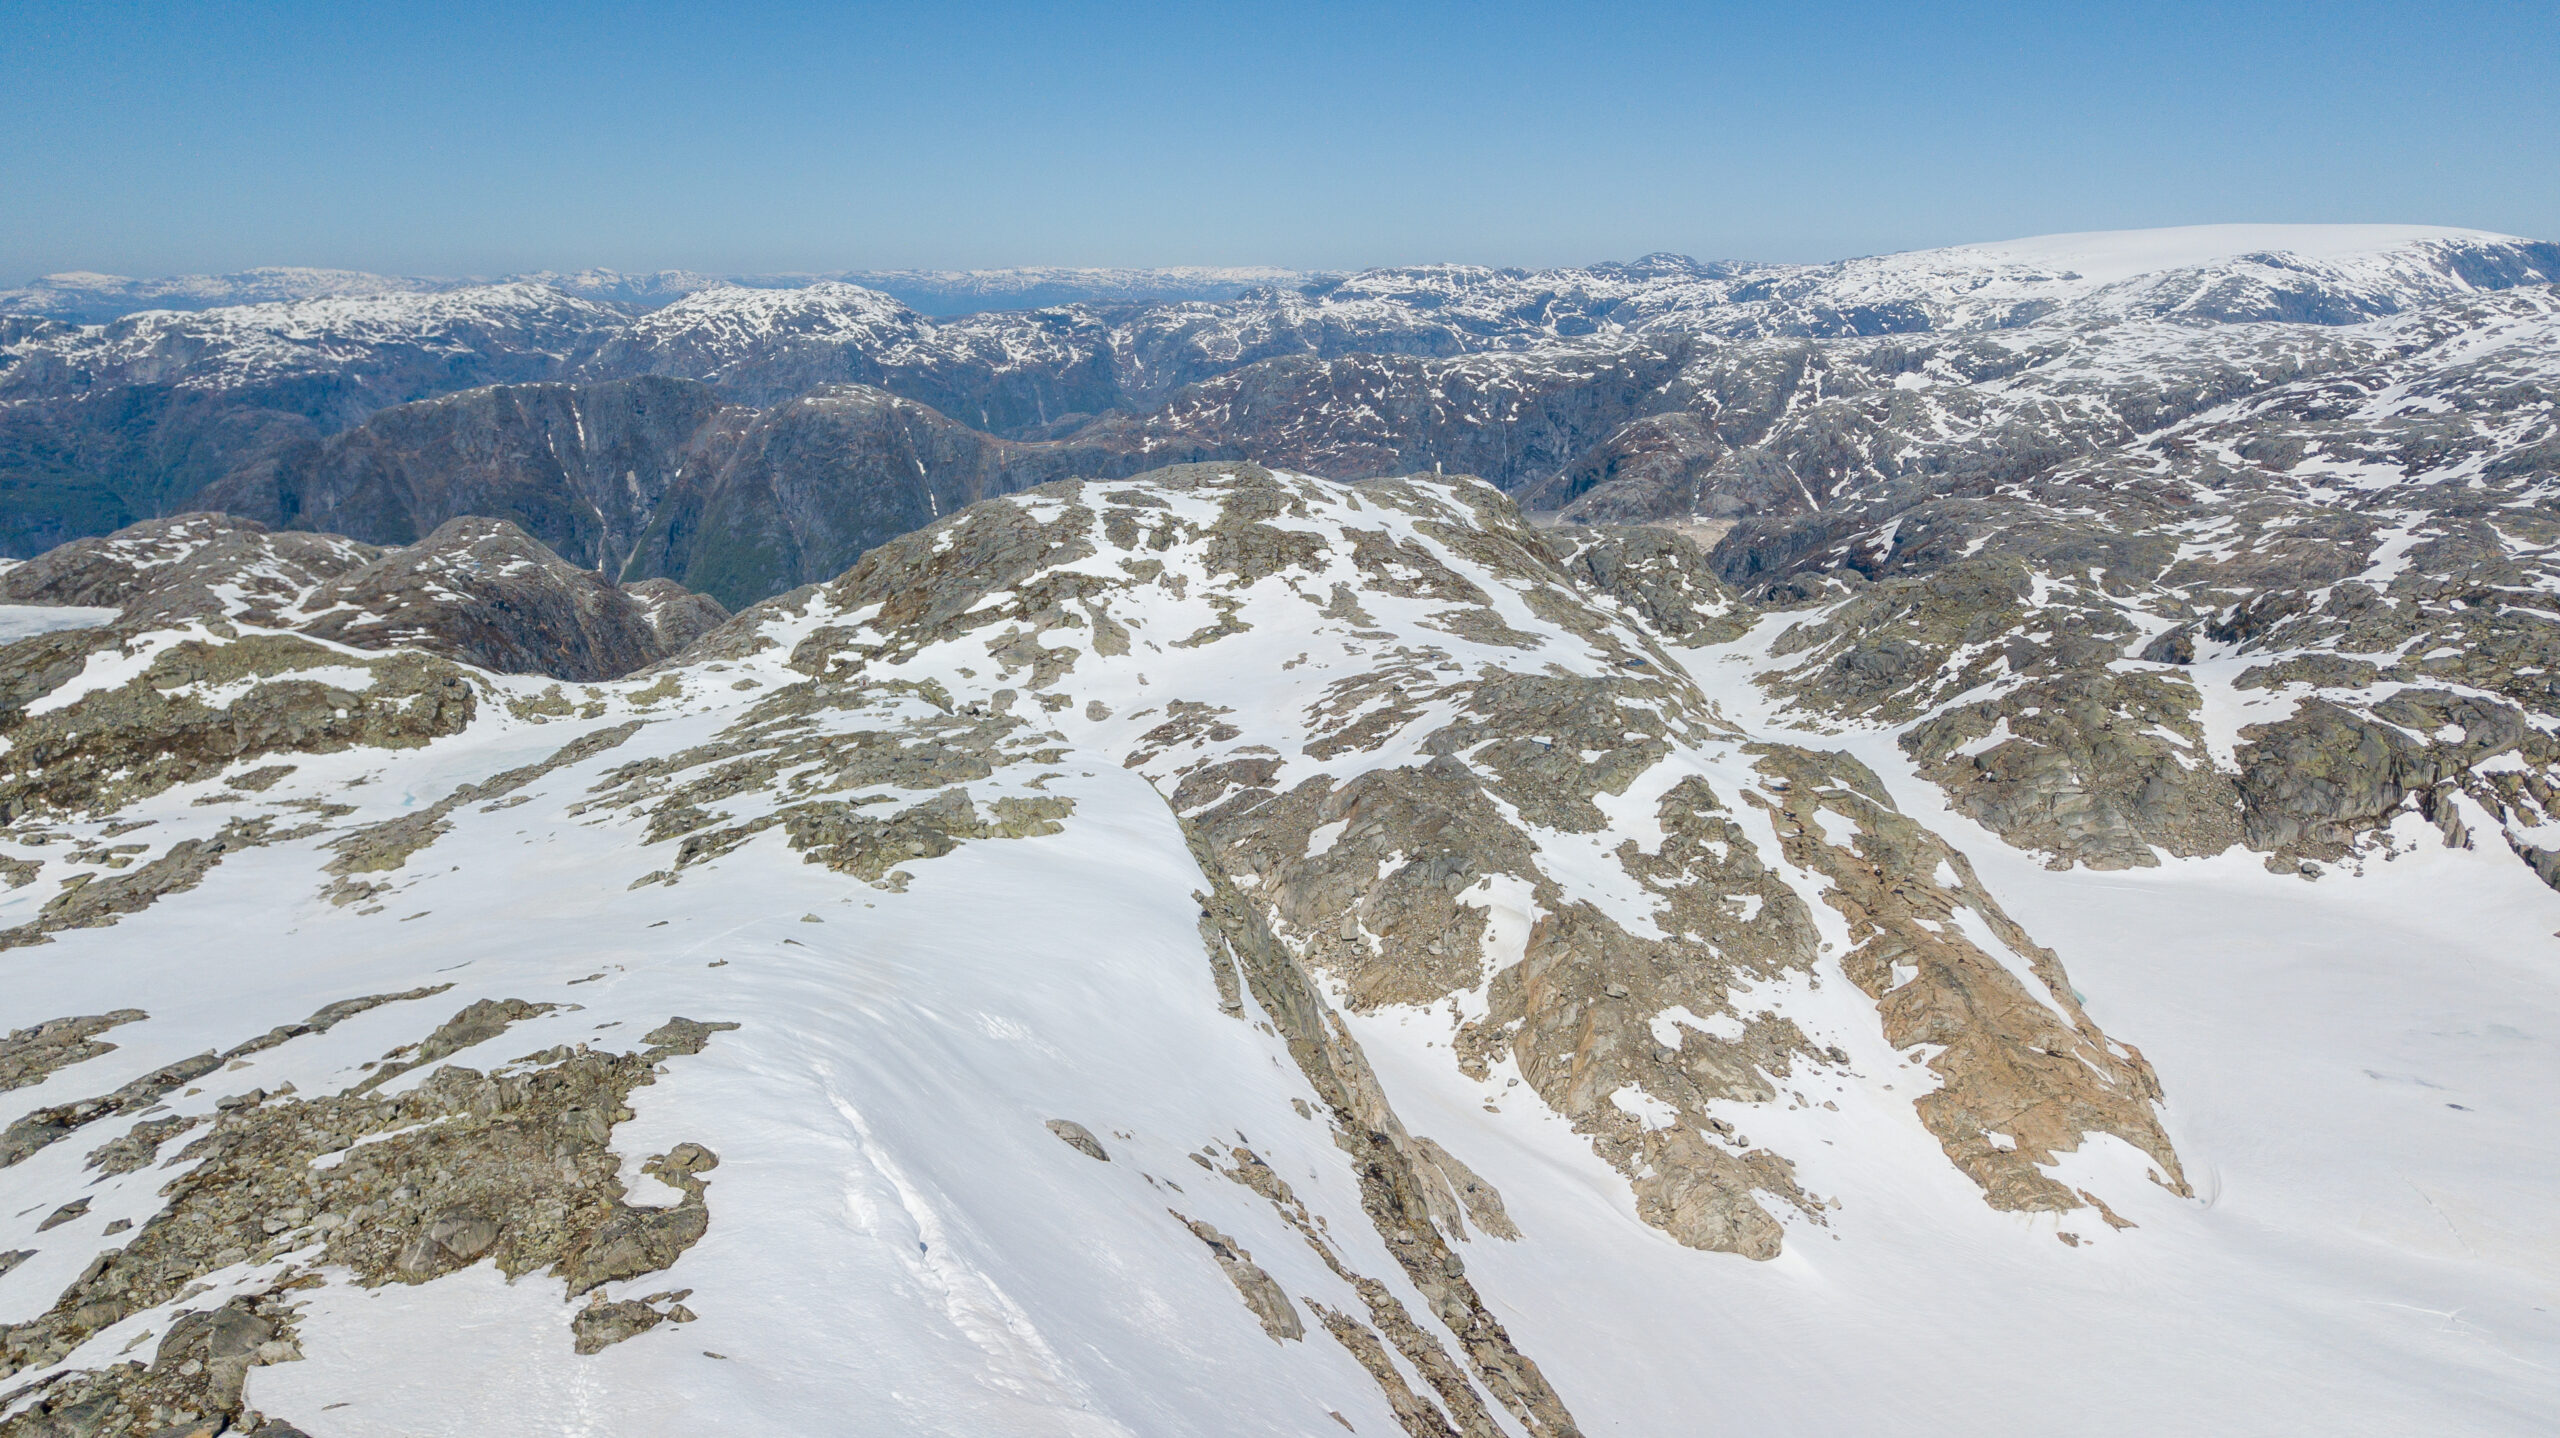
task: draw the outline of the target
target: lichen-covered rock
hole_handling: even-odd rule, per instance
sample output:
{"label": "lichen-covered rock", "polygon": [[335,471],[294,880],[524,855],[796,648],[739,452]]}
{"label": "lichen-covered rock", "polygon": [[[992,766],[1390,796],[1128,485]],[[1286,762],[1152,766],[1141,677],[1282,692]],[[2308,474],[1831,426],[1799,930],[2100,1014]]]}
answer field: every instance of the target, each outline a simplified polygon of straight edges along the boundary
{"label": "lichen-covered rock", "polygon": [[[2529,725],[2520,711],[2497,701],[2445,690],[2403,689],[2363,714],[2323,699],[2307,699],[2290,719],[2244,730],[2239,784],[2251,846],[2276,854],[2334,861],[2349,852],[2359,835],[2386,822],[2410,798],[2444,784],[2471,784],[2494,796],[2496,783],[2472,773],[2483,762],[2524,750],[2538,774],[2560,756],[2560,745]],[[2493,812],[2509,807],[2490,796]]]}
{"label": "lichen-covered rock", "polygon": [[1303,1341],[1304,1327],[1284,1290],[1234,1240],[1207,1224],[1175,1214],[1209,1250],[1263,1328],[1274,1341]]}
{"label": "lichen-covered rock", "polygon": [[2047,854],[2058,868],[2077,862],[2098,869],[2157,866],[2160,850],[2178,858],[2221,853],[2241,838],[2240,802],[2232,777],[2215,764],[2198,718],[2200,699],[2193,685],[2180,677],[2090,665],[2010,687],[1994,698],[1946,707],[1904,733],[1901,743],[1958,810],[2017,847]]}
{"label": "lichen-covered rock", "polygon": [[380,557],[380,549],[337,536],[273,530],[255,521],[224,514],[199,512],[140,522],[105,536],[74,540],[0,574],[0,596],[17,603],[99,606],[121,609],[120,623],[135,629],[168,627],[192,619],[226,618],[268,627],[290,627],[294,613],[320,587]]}
{"label": "lichen-covered rock", "polygon": [[121,1009],[104,1014],[58,1018],[0,1036],[0,1093],[41,1082],[57,1070],[113,1051],[117,1046],[96,1036],[112,1028],[149,1017],[139,1009]]}
{"label": "lichen-covered rock", "polygon": [[[106,1251],[41,1315],[0,1329],[0,1376],[59,1361],[91,1333],[185,1294],[190,1283],[217,1269],[318,1245],[318,1262],[346,1269],[361,1283],[426,1282],[486,1257],[511,1277],[544,1268],[567,1280],[570,1295],[667,1267],[708,1229],[704,1149],[651,1170],[682,1193],[672,1208],[642,1208],[626,1203],[611,1139],[633,1089],[652,1082],[665,1058],[697,1050],[716,1025],[694,1025],[634,1053],[554,1048],[486,1073],[448,1065],[394,1098],[374,1094],[380,1076],[340,1094],[305,1098],[254,1094],[220,1112],[180,1156],[189,1165],[161,1190],[168,1203],[119,1248]],[[165,1334],[152,1364],[98,1369],[48,1391],[47,1414],[103,1399],[96,1434],[144,1434],[191,1414],[235,1421],[247,1368],[300,1356],[288,1336],[295,1318],[279,1296],[319,1280],[305,1266],[292,1264],[272,1277],[267,1294],[180,1318]],[[534,1008],[513,1000],[473,1004],[421,1042],[413,1054],[449,1053],[493,1035]],[[570,1320],[583,1348],[611,1320]]]}
{"label": "lichen-covered rock", "polygon": [[396,549],[318,588],[302,606],[309,615],[294,628],[364,649],[409,645],[500,672],[543,673],[570,680],[600,680],[632,672],[683,646],[670,645],[639,602],[599,574],[570,565],[514,525],[501,520],[457,517],[412,546]]}
{"label": "lichen-covered rock", "polygon": [[1929,1051],[1928,1066],[1941,1082],[1914,1105],[1953,1163],[1981,1184],[1995,1208],[2045,1210],[2080,1208],[2086,1198],[2041,1170],[2094,1134],[2113,1134],[2154,1160],[2156,1180],[2183,1194],[2187,1183],[2154,1106],[2162,1092],[2141,1053],[2108,1037],[2087,1017],[2053,953],[2033,943],[1983,889],[1964,856],[1894,808],[1874,774],[1849,756],[1764,746],[1760,763],[1777,782],[1751,799],[1772,813],[1788,858],[1833,880],[1824,900],[1849,922],[1852,947],[1841,964],[1879,1006],[1886,1038],[1898,1048]]}
{"label": "lichen-covered rock", "polygon": [[[136,798],[219,773],[234,764],[278,753],[331,753],[354,747],[405,748],[466,728],[478,703],[471,679],[452,663],[409,651],[364,659],[290,635],[257,635],[230,639],[131,640],[122,655],[147,662],[120,684],[90,689],[41,713],[20,712],[4,731],[11,743],[0,757],[0,806],[13,818],[33,813],[113,810]],[[0,668],[44,658],[24,643],[0,651]],[[111,665],[119,651],[111,646],[88,662]]]}
{"label": "lichen-covered rock", "polygon": [[[1757,984],[1812,973],[1818,957],[1813,917],[1696,756],[1739,740],[1655,638],[1687,625],[1696,639],[1741,632],[1723,597],[1672,535],[1602,536],[1556,548],[1478,482],[1419,480],[1365,485],[1353,495],[1247,466],[1191,464],[1124,483],[1050,486],[879,548],[836,584],[745,612],[696,652],[742,655],[791,633],[790,666],[832,684],[918,683],[903,671],[927,652],[984,654],[996,673],[974,681],[996,712],[1075,711],[1077,689],[1105,667],[1181,674],[1177,656],[1261,633],[1260,606],[1300,601],[1349,659],[1256,720],[1176,686],[1155,706],[1121,717],[1088,707],[1086,722],[1125,735],[1126,765],[1156,778],[1218,872],[1231,875],[1291,951],[1361,1007],[1482,1001],[1451,1043],[1464,1072],[1524,1083],[1630,1178],[1639,1213],[1689,1245],[1768,1257],[1779,1251],[1785,1221],[1820,1222],[1827,1201],[1802,1189],[1786,1156],[1750,1142],[1717,1105],[1778,1102],[1847,1058],[1773,1009],[1741,998]],[[1949,577],[1876,584],[1869,612],[1818,617],[1796,647],[1834,658],[1904,636],[1918,674],[2007,633],[2044,592],[2020,560],[2001,558]],[[903,809],[802,811],[793,840],[811,854],[884,845],[931,853],[960,830],[903,799]],[[774,759],[705,772],[657,811],[654,832],[689,833],[679,865],[721,853],[778,815],[721,822],[715,808]],[[1353,1108],[1395,1148],[1434,1227],[1465,1233],[1464,1185],[1366,1099],[1360,1063],[1333,1059]],[[1636,914],[1600,901],[1541,853],[1629,824],[1648,837],[1608,840],[1597,858],[1643,898]],[[2117,652],[2117,641],[2062,634],[2019,639],[1992,660],[2043,676],[2079,673]],[[1832,678],[1853,660],[1804,681],[1852,710],[1916,711],[1923,693]],[[1209,943],[1213,975],[1252,969],[1227,918]],[[1445,641],[1419,643],[1381,618],[1392,606]],[[1661,1036],[1670,1012],[1719,1030],[1686,1029],[1676,1045]],[[2106,614],[2102,587],[2076,597],[2086,613]]]}
{"label": "lichen-covered rock", "polygon": [[656,648],[661,657],[675,655],[728,620],[729,612],[712,597],[687,590],[671,579],[652,578],[623,586],[624,593],[638,604],[657,641]]}
{"label": "lichen-covered rock", "polygon": [[1757,616],[1716,573],[1704,549],[1680,533],[1663,527],[1578,527],[1548,532],[1548,543],[1557,550],[1568,572],[1590,589],[1631,609],[1646,627],[1681,645],[1722,643],[1749,631]]}
{"label": "lichen-covered rock", "polygon": [[1071,1120],[1051,1119],[1044,1125],[1064,1143],[1098,1161],[1109,1162],[1109,1153],[1085,1126]]}

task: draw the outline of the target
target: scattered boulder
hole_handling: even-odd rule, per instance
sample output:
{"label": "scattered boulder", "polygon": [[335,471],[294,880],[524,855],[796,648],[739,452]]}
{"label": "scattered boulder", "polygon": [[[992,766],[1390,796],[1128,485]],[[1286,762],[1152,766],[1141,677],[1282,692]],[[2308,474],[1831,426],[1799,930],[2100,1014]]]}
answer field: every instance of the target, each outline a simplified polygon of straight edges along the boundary
{"label": "scattered boulder", "polygon": [[1045,1126],[1056,1136],[1071,1147],[1098,1161],[1109,1162],[1109,1155],[1103,1146],[1087,1128],[1071,1120],[1049,1119]]}

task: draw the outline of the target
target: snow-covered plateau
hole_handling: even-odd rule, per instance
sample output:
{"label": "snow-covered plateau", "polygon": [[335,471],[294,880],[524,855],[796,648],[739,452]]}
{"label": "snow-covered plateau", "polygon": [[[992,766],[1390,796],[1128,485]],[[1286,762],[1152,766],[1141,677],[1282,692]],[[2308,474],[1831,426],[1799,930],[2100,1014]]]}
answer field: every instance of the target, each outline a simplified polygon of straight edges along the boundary
{"label": "snow-covered plateau", "polygon": [[[633,619],[512,525],[437,535],[399,552],[200,519],[156,522],[0,573],[0,598],[85,605],[58,627],[0,616],[0,965],[0,1434],[311,1434],[1449,1435],[2546,1434],[2560,1405],[2560,902],[2548,669],[2549,474],[2480,462],[2359,510],[2384,467],[2341,457],[2256,487],[2186,471],[2255,390],[2164,439],[2150,530],[2061,487],[1902,507],[1817,533],[1535,526],[1491,483],[1429,473],[1356,485],[1226,460],[988,497],[750,609],[622,678],[576,680],[550,651]],[[1996,263],[2062,269],[2105,247],[2053,242]],[[2283,423],[2415,401],[2358,390]]]}

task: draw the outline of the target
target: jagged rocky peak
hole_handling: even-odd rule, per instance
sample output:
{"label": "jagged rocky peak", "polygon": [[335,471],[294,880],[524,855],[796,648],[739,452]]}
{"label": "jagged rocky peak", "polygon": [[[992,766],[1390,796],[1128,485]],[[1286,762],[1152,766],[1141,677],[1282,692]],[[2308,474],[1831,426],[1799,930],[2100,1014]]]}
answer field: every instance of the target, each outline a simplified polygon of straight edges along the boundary
{"label": "jagged rocky peak", "polygon": [[277,530],[233,516],[205,513],[144,522],[103,538],[77,540],[0,574],[0,597],[27,604],[115,608],[121,613],[97,643],[201,621],[298,632],[362,649],[416,648],[498,671],[588,680],[617,677],[672,655],[728,617],[717,602],[664,579],[626,588],[567,562],[510,522],[468,517],[450,520],[415,545],[382,548],[327,534]]}

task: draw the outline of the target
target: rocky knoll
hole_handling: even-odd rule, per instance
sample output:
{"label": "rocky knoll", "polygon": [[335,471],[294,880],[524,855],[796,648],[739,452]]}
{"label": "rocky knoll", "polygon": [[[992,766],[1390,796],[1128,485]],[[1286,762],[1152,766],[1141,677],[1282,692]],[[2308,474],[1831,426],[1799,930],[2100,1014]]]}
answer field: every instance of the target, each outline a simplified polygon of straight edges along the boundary
{"label": "rocky knoll", "polygon": [[625,674],[671,655],[728,617],[716,602],[662,580],[627,589],[570,564],[511,523],[481,518],[454,518],[415,544],[385,550],[336,536],[271,530],[254,521],[218,514],[192,514],[135,525],[103,538],[78,540],[0,573],[0,596],[16,603],[116,607],[123,612],[108,630],[67,632],[52,641],[68,648],[131,646],[148,634],[201,623],[303,633],[364,650],[411,648],[504,672],[594,680]]}

